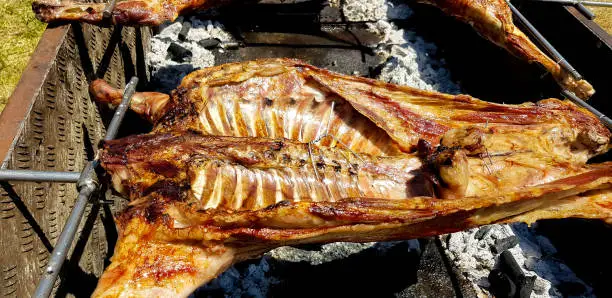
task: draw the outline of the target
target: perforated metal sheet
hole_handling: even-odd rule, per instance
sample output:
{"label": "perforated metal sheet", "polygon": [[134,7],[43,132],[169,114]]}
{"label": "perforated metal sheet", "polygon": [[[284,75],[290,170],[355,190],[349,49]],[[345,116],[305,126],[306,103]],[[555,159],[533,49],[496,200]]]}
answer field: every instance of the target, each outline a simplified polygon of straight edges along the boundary
{"label": "perforated metal sheet", "polygon": [[[144,52],[148,47],[150,32],[148,28],[105,28],[76,24],[53,29],[55,34],[45,34],[10,102],[14,102],[0,118],[0,123],[11,123],[0,128],[3,140],[12,140],[12,145],[0,148],[0,152],[8,152],[3,166],[10,169],[58,170],[79,172],[87,160],[92,158],[98,143],[105,135],[105,125],[110,119],[110,111],[93,103],[88,92],[88,81],[95,77],[103,77],[114,86],[121,87],[136,73],[146,85],[147,79]],[[28,297],[32,295],[52,249],[69,214],[77,194],[75,185],[67,183],[11,183],[0,186],[0,296],[5,297]],[[95,287],[97,280],[110,256],[114,245],[106,240],[117,238],[112,213],[124,206],[119,199],[112,205],[89,205],[72,248],[55,289],[56,296],[89,296]],[[44,52],[57,51],[55,56],[42,57]],[[8,119],[25,119],[21,124]],[[34,86],[36,78],[41,78],[41,84]],[[53,59],[50,61],[36,61],[41,59]]]}

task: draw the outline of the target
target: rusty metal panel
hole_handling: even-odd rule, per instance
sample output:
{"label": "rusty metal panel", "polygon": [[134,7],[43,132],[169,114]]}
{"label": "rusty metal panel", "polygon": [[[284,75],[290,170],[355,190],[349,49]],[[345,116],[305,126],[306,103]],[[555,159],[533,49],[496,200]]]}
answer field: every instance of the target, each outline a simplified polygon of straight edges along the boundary
{"label": "rusty metal panel", "polygon": [[[88,82],[96,77],[103,77],[114,86],[122,87],[132,75],[137,75],[146,83],[147,77],[144,54],[148,49],[150,30],[146,28],[104,28],[86,25],[73,24],[47,30],[8,105],[7,110],[0,117],[2,140],[0,144],[0,153],[5,154],[3,166],[10,169],[23,169],[69,171],[79,172],[87,160],[92,158],[99,142],[105,134],[105,126],[110,120],[110,111],[93,103],[88,92]],[[4,183],[0,189],[0,296],[5,297],[27,297],[32,295],[50,253],[71,209],[77,194],[75,185],[68,183]],[[123,206],[122,200],[115,200],[116,204],[108,205],[93,204],[89,206],[72,249],[64,266],[55,290],[56,296],[89,296],[95,287],[98,277],[108,262],[116,235],[112,214]],[[103,192],[111,200],[109,192]]]}

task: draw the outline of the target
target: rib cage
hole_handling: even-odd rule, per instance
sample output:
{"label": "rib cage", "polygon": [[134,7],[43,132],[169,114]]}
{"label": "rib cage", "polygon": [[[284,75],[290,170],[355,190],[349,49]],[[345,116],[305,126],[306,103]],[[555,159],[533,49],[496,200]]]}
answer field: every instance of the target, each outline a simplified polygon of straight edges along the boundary
{"label": "rib cage", "polygon": [[[333,94],[325,92],[323,86],[309,86],[305,79],[294,70],[274,76],[262,78],[258,77],[251,78],[239,84],[204,87],[200,90],[202,100],[196,101],[196,108],[198,112],[198,119],[188,118],[189,125],[181,122],[181,126],[187,126],[208,135],[219,135],[243,137],[256,137],[285,138],[307,143],[318,139],[326,134],[335,136],[336,140],[332,138],[324,138],[320,140],[319,145],[332,147],[339,146],[348,148],[355,151],[376,155],[387,155],[399,152],[396,143],[382,130],[365,117],[353,109],[349,103]],[[155,131],[161,132],[177,130],[177,125],[166,125],[162,118]]]}
{"label": "rib cage", "polygon": [[[190,185],[193,196],[203,209],[258,210],[284,201],[289,202],[311,201],[316,202],[334,202],[345,198],[356,197],[403,199],[414,197],[417,190],[410,189],[410,182],[415,176],[411,171],[421,168],[421,163],[416,157],[399,159],[376,159],[376,165],[369,160],[355,160],[351,163],[341,160],[342,156],[328,156],[315,162],[316,171],[308,160],[306,148],[302,148],[301,157],[303,165],[291,166],[280,164],[274,168],[247,168],[241,165],[221,164],[217,161],[209,162],[189,171],[192,178]],[[389,175],[375,170],[383,167],[397,176],[392,179]],[[312,147],[313,155],[320,159],[321,148]],[[350,154],[348,151],[339,154]]]}
{"label": "rib cage", "polygon": [[[294,142],[280,139],[274,140],[258,138],[210,137],[179,133],[181,134],[161,134],[146,136],[136,136],[128,140],[110,142],[101,157],[105,168],[114,176],[124,173],[124,179],[116,181],[115,189],[125,189],[126,194],[136,199],[159,190],[166,193],[169,185],[185,186],[190,190],[185,199],[201,209],[259,210],[280,202],[321,201],[333,202],[352,197],[385,198],[396,200],[406,199],[419,195],[433,195],[431,186],[425,187],[427,181],[413,179],[421,174],[423,167],[420,157],[407,154],[389,157],[364,155],[356,155],[351,151]],[[125,155],[117,157],[116,152],[126,150]],[[136,146],[129,146],[130,142],[141,144]],[[160,159],[166,162],[151,162]]]}

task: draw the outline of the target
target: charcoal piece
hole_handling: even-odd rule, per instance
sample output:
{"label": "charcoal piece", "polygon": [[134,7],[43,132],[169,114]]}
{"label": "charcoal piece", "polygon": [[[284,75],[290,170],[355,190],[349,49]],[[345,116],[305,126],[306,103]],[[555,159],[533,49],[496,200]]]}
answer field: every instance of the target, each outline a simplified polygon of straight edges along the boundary
{"label": "charcoal piece", "polygon": [[495,297],[500,298],[512,298],[516,296],[517,290],[516,285],[507,274],[498,269],[493,269],[488,276],[488,279],[491,285],[490,291]]}
{"label": "charcoal piece", "polygon": [[510,236],[505,238],[500,239],[496,239],[494,244],[492,247],[493,252],[497,254],[502,252],[515,246],[519,243],[519,241],[518,237],[514,236]]}
{"label": "charcoal piece", "polygon": [[500,269],[511,277],[515,281],[519,281],[524,275],[523,271],[510,252],[506,250],[501,253],[499,260],[500,265]]}
{"label": "charcoal piece", "polygon": [[509,251],[506,250],[501,253],[499,260],[499,267],[501,271],[507,274],[517,287],[517,293],[515,297],[524,298],[529,298],[534,288],[536,277],[534,276],[526,276],[522,269],[516,261],[513,256]]}
{"label": "charcoal piece", "polygon": [[187,38],[187,36],[191,28],[192,27],[190,22],[186,21],[184,23],[183,21],[182,27],[178,35],[178,39],[181,41],[185,41]]}
{"label": "charcoal piece", "polygon": [[535,284],[536,276],[526,276],[524,275],[518,283],[518,297],[521,298],[527,298],[531,297],[531,294],[533,290]]}
{"label": "charcoal piece", "polygon": [[482,240],[485,236],[492,228],[492,226],[490,225],[485,225],[487,226],[483,226],[474,234],[474,238],[478,240]]}
{"label": "charcoal piece", "polygon": [[192,56],[192,52],[189,50],[173,42],[169,46],[167,51],[168,53],[167,58],[172,60],[176,62],[186,62],[191,61]]}
{"label": "charcoal piece", "polygon": [[212,49],[217,47],[221,42],[219,39],[213,38],[206,38],[208,39],[203,39],[198,41],[198,44],[202,47],[206,49]]}

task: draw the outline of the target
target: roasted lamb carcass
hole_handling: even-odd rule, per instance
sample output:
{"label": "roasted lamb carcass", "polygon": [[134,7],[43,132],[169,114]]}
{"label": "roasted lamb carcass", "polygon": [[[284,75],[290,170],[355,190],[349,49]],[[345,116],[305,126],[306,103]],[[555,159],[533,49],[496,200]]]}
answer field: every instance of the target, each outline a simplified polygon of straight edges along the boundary
{"label": "roasted lamb carcass", "polygon": [[[565,177],[548,182],[525,185],[526,180],[517,177],[516,184],[523,184],[515,191],[479,191],[480,176],[493,180],[498,178],[462,161],[461,152],[470,148],[444,149],[430,157],[423,153],[388,156],[370,156],[336,148],[327,148],[281,139],[204,136],[188,132],[136,136],[106,143],[102,157],[103,165],[117,180],[121,190],[133,197],[131,204],[117,219],[120,235],[112,262],[101,278],[94,296],[111,297],[122,295],[151,296],[186,296],[198,286],[212,279],[233,263],[252,257],[279,246],[338,241],[380,241],[404,239],[446,233],[495,222],[532,221],[542,218],[576,217],[612,219],[612,199],[611,194],[612,164],[605,164],[568,171]],[[530,166],[496,160],[508,172]],[[443,153],[450,153],[437,163],[426,164]],[[441,197],[436,194],[442,190],[454,194]],[[452,187],[465,182],[467,187]]]}
{"label": "roasted lamb carcass", "polygon": [[[594,92],[592,86],[584,80],[578,80],[537,48],[513,23],[511,10],[503,0],[476,1],[472,0],[419,0],[418,2],[426,3],[440,8],[443,12],[469,24],[481,35],[518,57],[525,60],[541,64],[563,88],[573,92],[578,96],[584,99],[589,98]],[[133,25],[159,25],[166,21],[174,21],[179,15],[196,10],[202,10],[231,3],[250,2],[256,1],[214,0],[178,1],[174,0],[118,0],[112,14],[111,21],[116,24]],[[39,19],[45,22],[64,21],[79,21],[97,24],[104,23],[103,14],[105,3],[90,3],[51,1],[46,0],[33,2],[33,9]]]}
{"label": "roasted lamb carcass", "polygon": [[[112,261],[100,280],[94,296],[185,296],[232,264],[279,246],[338,241],[378,241],[402,239],[446,233],[495,222],[532,221],[543,218],[581,217],[612,220],[611,164],[584,165],[589,157],[607,151],[610,134],[594,116],[570,103],[550,99],[537,104],[509,105],[490,104],[467,96],[451,96],[331,73],[296,61],[274,59],[225,65],[196,72],[187,77],[171,97],[160,93],[138,93],[132,108],[155,123],[153,133],[105,143],[101,157],[103,166],[111,174],[114,187],[131,199],[130,207],[117,217],[120,235]],[[91,87],[98,99],[113,101],[121,93],[98,81]],[[367,143],[370,138],[391,143],[375,142]]]}

